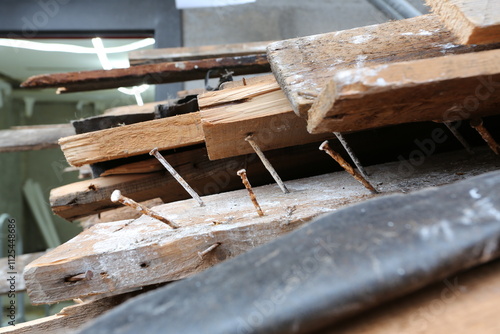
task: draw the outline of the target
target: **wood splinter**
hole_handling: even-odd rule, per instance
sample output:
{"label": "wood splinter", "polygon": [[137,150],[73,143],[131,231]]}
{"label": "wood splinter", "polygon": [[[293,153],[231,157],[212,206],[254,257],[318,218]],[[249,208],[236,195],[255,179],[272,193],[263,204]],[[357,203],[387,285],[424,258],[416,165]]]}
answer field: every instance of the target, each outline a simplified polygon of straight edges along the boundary
{"label": "wood splinter", "polygon": [[491,149],[496,155],[499,155],[500,147],[500,146],[495,140],[487,129],[484,127],[482,118],[478,118],[470,120],[470,124],[481,136]]}
{"label": "wood splinter", "polygon": [[249,196],[259,215],[260,217],[264,216],[264,214],[258,202],[251,186],[249,182],[247,177],[246,170],[242,169],[237,172],[237,175],[241,177],[243,183],[247,190],[248,190]]}
{"label": "wood splinter", "polygon": [[320,146],[319,149],[324,151],[334,159],[338,163],[350,174],[364,186],[373,193],[376,194],[380,192],[372,186],[367,179],[366,179],[358,172],[344,159],[336,152],[329,146],[328,141],[324,141]]}
{"label": "wood splinter", "polygon": [[157,159],[169,172],[179,183],[192,197],[194,199],[198,202],[200,206],[204,206],[204,203],[201,198],[194,190],[177,172],[166,160],[163,156],[159,153],[158,148],[155,148],[151,150],[149,154],[155,156]]}
{"label": "wood splinter", "polygon": [[114,190],[111,196],[111,201],[117,203],[115,202],[119,202],[127,206],[131,207],[135,209],[143,214],[158,220],[168,225],[172,228],[175,229],[179,228],[179,226],[166,218],[146,207],[138,203],[133,200],[122,195],[119,190]]}
{"label": "wood splinter", "polygon": [[260,148],[254,140],[252,135],[248,135],[244,140],[248,142],[259,157],[262,162],[267,170],[268,170],[273,178],[277,183],[282,191],[286,194],[290,192],[289,191],[279,176],[274,168],[264,154]]}
{"label": "wood splinter", "polygon": [[219,242],[212,245],[203,251],[202,252],[198,252],[198,256],[199,256],[202,261],[204,257],[204,256],[212,251],[216,248],[222,244]]}

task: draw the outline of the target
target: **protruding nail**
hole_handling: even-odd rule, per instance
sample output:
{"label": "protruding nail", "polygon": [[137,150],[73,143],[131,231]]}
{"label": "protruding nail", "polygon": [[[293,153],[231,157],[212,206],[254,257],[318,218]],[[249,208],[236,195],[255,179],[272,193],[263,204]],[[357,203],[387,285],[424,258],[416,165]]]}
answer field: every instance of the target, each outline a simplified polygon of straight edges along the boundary
{"label": "protruding nail", "polygon": [[189,185],[176,171],[166,160],[159,152],[157,148],[155,148],[151,150],[149,154],[155,156],[160,162],[188,193],[198,202],[200,206],[204,206],[204,203],[200,197]]}
{"label": "protruding nail", "polygon": [[354,163],[358,169],[359,173],[366,179],[368,179],[368,176],[364,168],[357,157],[354,153],[342,134],[338,132],[334,132],[335,135],[351,158]]}
{"label": "protruding nail", "polygon": [[478,118],[470,120],[470,125],[477,130],[477,131],[488,145],[491,149],[496,155],[499,155],[500,147],[500,146],[491,135],[489,131],[484,127],[482,118]]}
{"label": "protruding nail", "polygon": [[325,151],[329,155],[336,161],[350,174],[357,180],[365,186],[370,191],[375,194],[380,192],[372,186],[367,179],[366,179],[351,166],[351,165],[329,146],[328,141],[324,141],[320,146],[319,149]]}
{"label": "protruding nail", "polygon": [[264,214],[258,202],[251,186],[248,180],[245,169],[242,169],[237,172],[237,175],[241,177],[242,181],[248,192],[251,200],[259,215],[260,216],[264,216]]}
{"label": "protruding nail", "polygon": [[216,248],[222,244],[219,242],[212,245],[203,251],[202,252],[198,252],[198,256],[203,260],[204,256],[212,251]]}
{"label": "protruding nail", "polygon": [[452,122],[444,122],[444,123],[446,126],[455,137],[462,145],[466,150],[469,154],[474,154],[474,152],[472,148],[469,144],[458,131],[456,127],[454,126]]}
{"label": "protruding nail", "polygon": [[253,149],[259,157],[262,162],[267,170],[268,170],[275,181],[276,181],[283,193],[289,193],[289,191],[273,167],[260,148],[253,139],[253,135],[248,135],[245,139],[252,147]]}
{"label": "protruding nail", "polygon": [[86,281],[91,280],[93,277],[93,272],[90,270],[88,270],[84,273],[82,273],[74,276],[68,277],[64,280],[67,282],[71,282]]}
{"label": "protruding nail", "polygon": [[127,197],[123,196],[119,190],[114,190],[111,196],[111,202],[119,202],[127,206],[131,207],[135,209],[143,214],[158,220],[168,225],[174,229],[180,228],[179,226],[166,218],[146,207],[142,205]]}

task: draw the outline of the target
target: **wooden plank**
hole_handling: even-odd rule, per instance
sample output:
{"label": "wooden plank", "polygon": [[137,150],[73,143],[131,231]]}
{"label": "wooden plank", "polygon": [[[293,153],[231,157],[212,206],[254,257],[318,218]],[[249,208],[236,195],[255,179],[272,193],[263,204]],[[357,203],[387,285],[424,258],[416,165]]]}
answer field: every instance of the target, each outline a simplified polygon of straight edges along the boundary
{"label": "wooden plank", "polygon": [[136,50],[129,53],[129,61],[132,66],[165,62],[169,62],[191,60],[196,60],[216,58],[256,55],[265,55],[267,46],[271,41],[265,42],[254,42],[234,44],[211,45],[205,46],[184,47],[141,50]]}
{"label": "wooden plank", "polygon": [[17,334],[37,334],[41,333],[48,334],[59,334],[72,332],[101,315],[105,312],[129,299],[133,294],[124,294],[100,299],[70,306],[64,308],[58,313],[54,315],[22,323],[0,328],[0,333]]}
{"label": "wooden plank", "polygon": [[160,104],[167,104],[172,100],[165,100],[161,101],[146,103],[141,106],[137,105],[133,105],[121,106],[108,109],[103,112],[103,115],[114,116],[125,115],[129,114],[150,113],[155,113],[155,107]]}
{"label": "wooden plank", "polygon": [[27,151],[54,148],[58,146],[58,140],[63,137],[74,135],[75,131],[70,124],[58,124],[54,125],[50,125],[26,127],[0,131],[0,152],[8,152]]}
{"label": "wooden plank", "polygon": [[[50,196],[50,202],[54,213],[68,220],[72,220],[115,208],[119,205],[110,201],[111,193],[116,189],[121,190],[122,194],[139,202],[155,198],[160,198],[166,203],[190,198],[188,194],[169,173],[163,170],[160,172],[145,174],[113,175],[79,182],[52,189]],[[236,174],[239,169],[244,168],[248,170],[252,184],[256,186],[271,183],[272,179],[268,172],[257,157],[253,155],[213,161],[209,161],[206,149],[202,148],[179,153],[165,155],[166,159],[177,171],[201,196],[243,188],[240,177]],[[298,178],[332,171],[329,158],[317,149],[317,144],[267,152],[267,155],[283,179]],[[294,163],[295,168],[290,168],[290,153],[297,159]]]}
{"label": "wooden plank", "polygon": [[444,23],[458,38],[458,43],[465,44],[479,44],[500,43],[500,3],[495,0],[426,0],[426,2],[440,17]]}
{"label": "wooden plank", "polygon": [[72,165],[77,167],[82,165],[128,157],[147,153],[156,146],[160,150],[171,149],[203,143],[204,139],[203,131],[201,126],[199,112],[182,115],[144,122],[67,137],[59,139],[59,143],[68,162]]}
{"label": "wooden plank", "polygon": [[[9,276],[8,272],[13,272],[9,267],[9,258],[0,258],[0,267],[2,275],[3,275],[0,279],[0,294],[7,294],[10,290],[10,283],[8,282]],[[38,253],[33,253],[18,255],[15,258],[15,264],[16,272],[21,273],[23,272],[25,266],[29,263],[42,256],[46,252],[36,252]],[[24,279],[21,275],[16,276],[15,292],[20,292],[25,290],[25,283]]]}
{"label": "wooden plank", "polygon": [[[473,117],[500,113],[500,96],[491,92],[499,85],[500,77],[500,49],[482,52],[397,63],[337,72],[309,111],[308,129],[311,133],[355,131],[408,122],[429,121],[435,120],[444,121],[451,121],[459,119],[469,119]],[[465,107],[458,103],[468,103]]]}
{"label": "wooden plank", "polygon": [[[115,88],[146,84],[159,84],[188,81],[205,78],[208,70],[229,69],[236,75],[270,72],[269,64],[265,55],[259,56],[246,56],[227,58],[221,58],[142,65],[121,69],[86,71],[38,75],[29,78],[20,86],[26,88],[59,88],[58,92],[63,93],[95,90]],[[212,75],[217,75],[216,70]]]}
{"label": "wooden plank", "polygon": [[138,174],[151,173],[164,170],[164,168],[158,160],[154,158],[139,161],[110,168],[100,174],[101,177],[106,176],[114,175],[133,174]]}
{"label": "wooden plank", "polygon": [[[275,184],[253,189],[266,216],[258,217],[245,189],[204,197],[205,207],[199,207],[193,199],[158,206],[153,209],[181,226],[177,231],[154,219],[144,216],[134,221],[121,221],[96,225],[32,263],[25,270],[25,278],[30,299],[34,304],[51,303],[92,294],[105,293],[184,278],[269,241],[294,229],[316,216],[374,196],[344,171],[287,182],[290,194],[283,194]],[[397,162],[370,167],[375,182],[381,185],[381,190],[387,193],[400,191],[402,182],[414,190],[426,186],[445,184],[474,175],[497,169],[495,158],[484,151],[468,163],[456,163],[457,157],[462,156],[462,152],[427,158],[425,167],[406,177],[396,173],[401,163]],[[94,273],[92,279],[74,283],[66,282],[66,278],[83,273],[89,270]],[[216,243],[221,243],[218,247],[201,260],[197,253]],[[427,176],[432,169],[434,177]]]}
{"label": "wooden plank", "polygon": [[454,35],[443,25],[437,16],[431,15],[426,15],[418,17],[348,30],[294,39],[273,43],[268,46],[268,56],[273,72],[292,105],[294,111],[299,115],[307,118],[307,113],[313,103],[324,87],[339,70],[373,65],[444,56],[448,54],[455,54],[471,52],[493,48],[493,46],[463,46],[456,44]]}
{"label": "wooden plank", "polygon": [[337,334],[341,333],[362,334],[397,334],[401,333],[410,334],[435,334],[446,333],[467,334],[472,333],[495,334],[500,332],[497,310],[500,304],[500,261],[496,261],[489,264],[481,266],[454,276],[415,293],[362,314],[317,333],[318,334]]}
{"label": "wooden plank", "polygon": [[[89,295],[109,292],[180,279],[269,241],[296,228],[320,213],[332,210],[346,202],[340,194],[329,192],[332,184],[339,180],[330,174],[315,178],[289,182],[287,186],[296,192],[291,196],[282,194],[275,184],[254,189],[266,216],[259,218],[247,194],[245,189],[232,192],[204,197],[205,207],[198,207],[192,200],[177,202],[156,207],[153,209],[182,226],[177,232],[160,222],[144,216],[132,222],[129,220],[95,225],[36,261],[26,268],[25,277],[31,302],[35,304],[51,303]],[[65,282],[65,278],[79,274],[87,270],[93,271],[94,276],[91,280],[74,283]],[[356,196],[351,199],[356,202],[365,197],[364,191],[348,179],[340,184],[354,187]],[[217,242],[222,244],[212,254],[201,260],[196,254]]]}
{"label": "wooden plank", "polygon": [[333,134],[323,135],[312,135],[307,132],[305,120],[295,115],[289,102],[272,75],[260,80],[256,84],[235,86],[218,91],[205,93],[199,97],[198,101],[207,150],[211,160],[215,160],[255,152],[245,139],[249,134],[253,134],[254,140],[263,151],[320,141],[333,136]]}
{"label": "wooden plank", "polygon": [[[84,228],[82,229],[87,229],[96,224],[111,222],[122,220],[135,219],[139,218],[142,214],[134,208],[123,206],[94,215],[80,219],[80,225]],[[163,204],[164,204],[160,198],[156,198],[139,203],[143,206],[150,208]]]}

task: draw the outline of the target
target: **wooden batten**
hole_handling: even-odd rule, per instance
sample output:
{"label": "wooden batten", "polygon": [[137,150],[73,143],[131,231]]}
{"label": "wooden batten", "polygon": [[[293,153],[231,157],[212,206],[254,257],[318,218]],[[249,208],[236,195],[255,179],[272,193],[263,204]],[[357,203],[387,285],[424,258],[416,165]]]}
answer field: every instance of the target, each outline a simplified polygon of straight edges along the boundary
{"label": "wooden batten", "polygon": [[47,334],[57,334],[73,332],[82,326],[130,298],[138,293],[130,293],[103,298],[95,301],[88,301],[63,308],[60,312],[54,315],[22,323],[16,323],[15,326],[11,326],[0,328],[0,334],[36,334],[40,333]]}
{"label": "wooden batten", "polygon": [[140,50],[129,52],[129,58],[130,64],[134,66],[155,63],[180,61],[205,59],[227,57],[231,57],[255,55],[265,55],[267,45],[272,42],[254,42],[234,44],[211,45],[205,46],[184,47]]}
{"label": "wooden batten", "polygon": [[58,124],[54,125],[50,125],[18,127],[14,129],[4,130],[0,130],[0,152],[10,152],[23,151],[38,150],[58,147],[58,140],[63,137],[74,135],[75,131],[70,124]]}
{"label": "wooden batten", "polygon": [[311,133],[355,131],[403,123],[435,120],[442,121],[450,121],[500,113],[500,96],[493,93],[500,81],[500,50],[492,50],[472,54],[454,55],[436,58],[411,61],[343,71],[336,73],[319,97],[309,112],[308,129]]}
{"label": "wooden batten", "polygon": [[117,159],[148,153],[156,146],[160,151],[204,143],[204,137],[200,122],[199,113],[181,115],[103,130],[62,138],[58,141],[67,160],[71,165],[76,166]]}
{"label": "wooden batten", "polygon": [[277,83],[273,76],[265,76],[255,80],[253,84],[232,84],[231,88],[226,88],[220,91],[204,93],[198,100],[207,149],[210,159],[214,160],[255,152],[245,139],[251,133],[255,141],[263,151],[304,144],[320,141],[333,135],[312,135],[307,132],[305,120],[296,116],[293,112],[289,102]]}
{"label": "wooden batten", "polygon": [[438,57],[450,54],[458,54],[491,49],[500,46],[464,46],[457,44],[455,36],[446,28],[436,15],[425,15],[405,20],[393,21],[381,24],[318,35],[282,41],[270,44],[268,48],[268,58],[278,82],[291,103],[293,110],[299,115],[306,118],[308,111],[325,86],[339,70],[349,69],[388,63]]}
{"label": "wooden batten", "polygon": [[188,81],[204,78],[209,70],[216,70],[229,69],[236,75],[270,72],[269,64],[265,55],[251,56],[246,56],[173,62],[134,66],[122,69],[102,70],[36,75],[29,78],[20,85],[25,88],[58,88],[58,93],[65,93],[106,89],[146,84],[159,84]]}
{"label": "wooden batten", "polygon": [[465,44],[479,44],[500,43],[500,5],[498,1],[482,0],[426,0],[427,3],[441,19],[444,23],[457,37],[458,43]]}

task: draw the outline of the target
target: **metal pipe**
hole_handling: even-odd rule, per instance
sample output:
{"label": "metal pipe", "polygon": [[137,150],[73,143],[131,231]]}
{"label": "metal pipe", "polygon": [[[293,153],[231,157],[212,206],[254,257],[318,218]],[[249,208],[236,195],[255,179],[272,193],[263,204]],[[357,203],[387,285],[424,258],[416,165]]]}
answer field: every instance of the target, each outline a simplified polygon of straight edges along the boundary
{"label": "metal pipe", "polygon": [[368,0],[371,4],[381,11],[390,18],[398,20],[405,19],[422,15],[423,14],[406,0]]}

